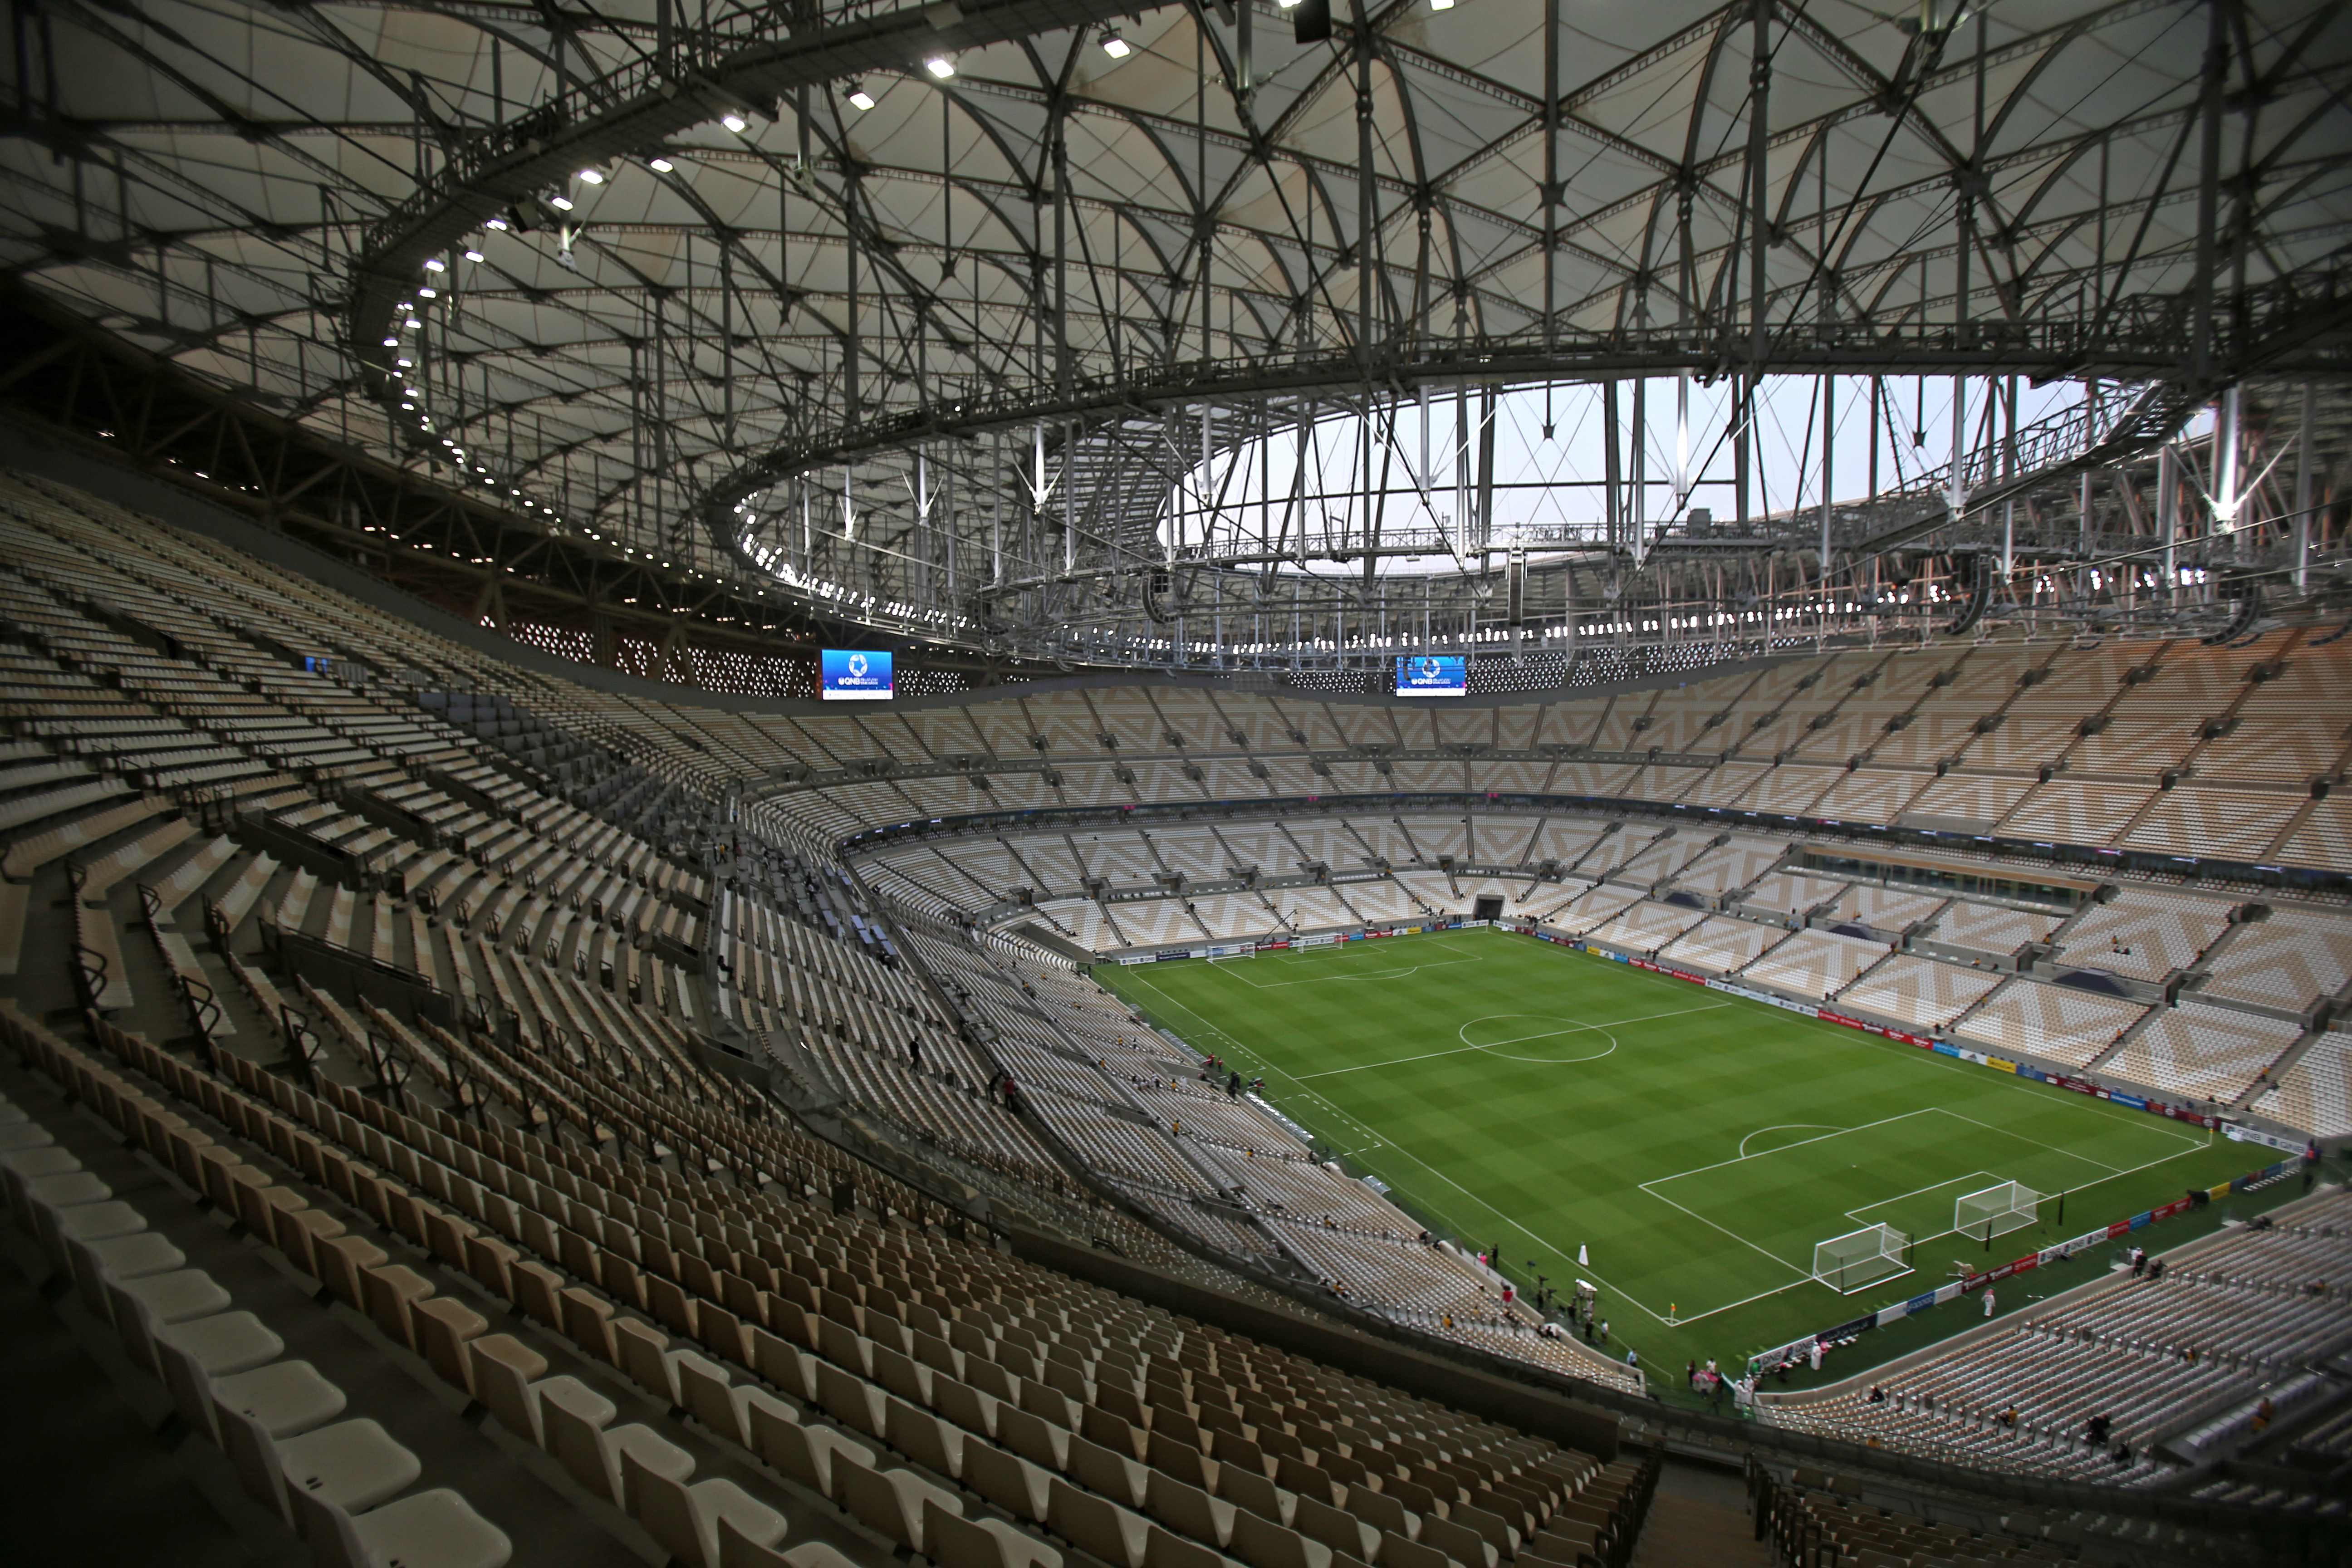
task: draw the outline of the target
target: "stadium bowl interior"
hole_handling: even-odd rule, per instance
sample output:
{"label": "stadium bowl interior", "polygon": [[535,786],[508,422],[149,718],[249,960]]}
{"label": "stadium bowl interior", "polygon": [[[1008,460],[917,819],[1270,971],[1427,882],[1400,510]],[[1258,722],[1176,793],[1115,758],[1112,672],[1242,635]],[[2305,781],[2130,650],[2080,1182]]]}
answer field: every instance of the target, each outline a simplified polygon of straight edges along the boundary
{"label": "stadium bowl interior", "polygon": [[2343,1564],[2352,1458],[2352,12],[2320,0],[1561,6],[1557,0],[1286,1],[1128,9],[1081,0],[217,10],[20,7],[0,306],[0,1372],[13,1392],[10,1539],[51,1558],[385,1565],[674,1563],[702,1568],[1676,1568],[1680,1565]]}

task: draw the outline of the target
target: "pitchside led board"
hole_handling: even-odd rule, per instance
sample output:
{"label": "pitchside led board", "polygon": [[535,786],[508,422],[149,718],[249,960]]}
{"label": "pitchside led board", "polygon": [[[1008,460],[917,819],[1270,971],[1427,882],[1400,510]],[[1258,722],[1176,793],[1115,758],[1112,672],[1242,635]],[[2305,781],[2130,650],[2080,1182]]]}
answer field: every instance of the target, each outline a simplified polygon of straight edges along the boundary
{"label": "pitchside led board", "polygon": [[1466,694],[1467,658],[1463,656],[1399,656],[1396,664],[1396,694],[1401,697],[1418,698],[1462,697]]}
{"label": "pitchside led board", "polygon": [[847,650],[826,648],[821,652],[822,698],[830,700],[889,700],[892,696],[892,655],[887,651]]}

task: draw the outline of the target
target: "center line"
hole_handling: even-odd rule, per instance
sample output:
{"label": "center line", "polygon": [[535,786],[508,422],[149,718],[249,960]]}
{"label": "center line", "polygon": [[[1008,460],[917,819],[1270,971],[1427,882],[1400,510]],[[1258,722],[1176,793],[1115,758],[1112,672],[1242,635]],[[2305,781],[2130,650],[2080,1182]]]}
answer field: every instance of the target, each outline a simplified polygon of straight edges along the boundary
{"label": "center line", "polygon": [[[1298,1081],[1379,1068],[1492,1048],[1486,1045],[1458,1047],[1402,1058],[1295,1076]],[[1598,1024],[1580,1025],[1580,1030],[1600,1031],[1638,1023],[1729,1007],[1732,1003],[1723,1002]],[[1495,1044],[1519,1043],[1513,1041],[1502,1041]]]}

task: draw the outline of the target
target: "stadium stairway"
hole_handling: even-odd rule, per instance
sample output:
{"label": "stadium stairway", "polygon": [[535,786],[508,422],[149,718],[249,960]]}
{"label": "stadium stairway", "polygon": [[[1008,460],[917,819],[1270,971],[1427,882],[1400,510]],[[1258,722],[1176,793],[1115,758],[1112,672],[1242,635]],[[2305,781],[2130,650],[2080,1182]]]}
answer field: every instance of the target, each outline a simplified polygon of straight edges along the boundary
{"label": "stadium stairway", "polygon": [[1663,1460],[1645,1521],[1634,1543],[1629,1568],[1776,1568],[1769,1546],[1757,1540],[1744,1485],[1738,1476],[1713,1466],[1701,1465],[1669,1456]]}

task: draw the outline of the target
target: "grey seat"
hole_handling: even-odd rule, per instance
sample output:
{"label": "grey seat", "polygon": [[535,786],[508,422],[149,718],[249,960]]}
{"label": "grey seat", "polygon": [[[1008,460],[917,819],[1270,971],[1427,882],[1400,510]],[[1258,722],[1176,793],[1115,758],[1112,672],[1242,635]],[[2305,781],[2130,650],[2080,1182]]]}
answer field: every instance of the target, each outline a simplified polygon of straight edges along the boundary
{"label": "grey seat", "polygon": [[212,1393],[217,1403],[258,1424],[274,1440],[289,1437],[326,1425],[342,1413],[348,1403],[342,1390],[324,1377],[306,1360],[280,1361],[244,1373],[212,1381]]}
{"label": "grey seat", "polygon": [[146,1217],[129,1204],[116,1200],[76,1205],[55,1213],[52,1222],[54,1238],[57,1245],[68,1248],[74,1241],[94,1242],[114,1238],[146,1230]]}
{"label": "grey seat", "polygon": [[158,1232],[136,1231],[125,1235],[95,1241],[74,1240],[66,1244],[71,1272],[85,1301],[102,1317],[110,1311],[105,1288],[108,1281],[127,1281],[181,1268],[187,1263],[184,1252]]}
{"label": "grey seat", "polygon": [[367,1417],[342,1421],[278,1442],[256,1420],[215,1401],[223,1441],[248,1493],[294,1523],[291,1499],[305,1496],[345,1510],[360,1511],[393,1498],[416,1480],[423,1467],[415,1455],[390,1436],[378,1423]]}
{"label": "grey seat", "polygon": [[142,1304],[155,1325],[167,1325],[215,1315],[227,1310],[233,1303],[230,1295],[209,1274],[201,1269],[183,1268],[116,1282],[114,1289]]}
{"label": "grey seat", "polygon": [[27,1184],[39,1178],[81,1169],[79,1160],[67,1149],[54,1145],[42,1145],[34,1147],[0,1151],[0,1182],[5,1184],[11,1208],[28,1228],[33,1222],[26,1196]]}
{"label": "grey seat", "polygon": [[449,1489],[432,1489],[355,1515],[305,1493],[294,1499],[297,1516],[321,1568],[501,1568],[512,1556],[512,1542],[503,1531],[477,1512],[462,1495]]}

